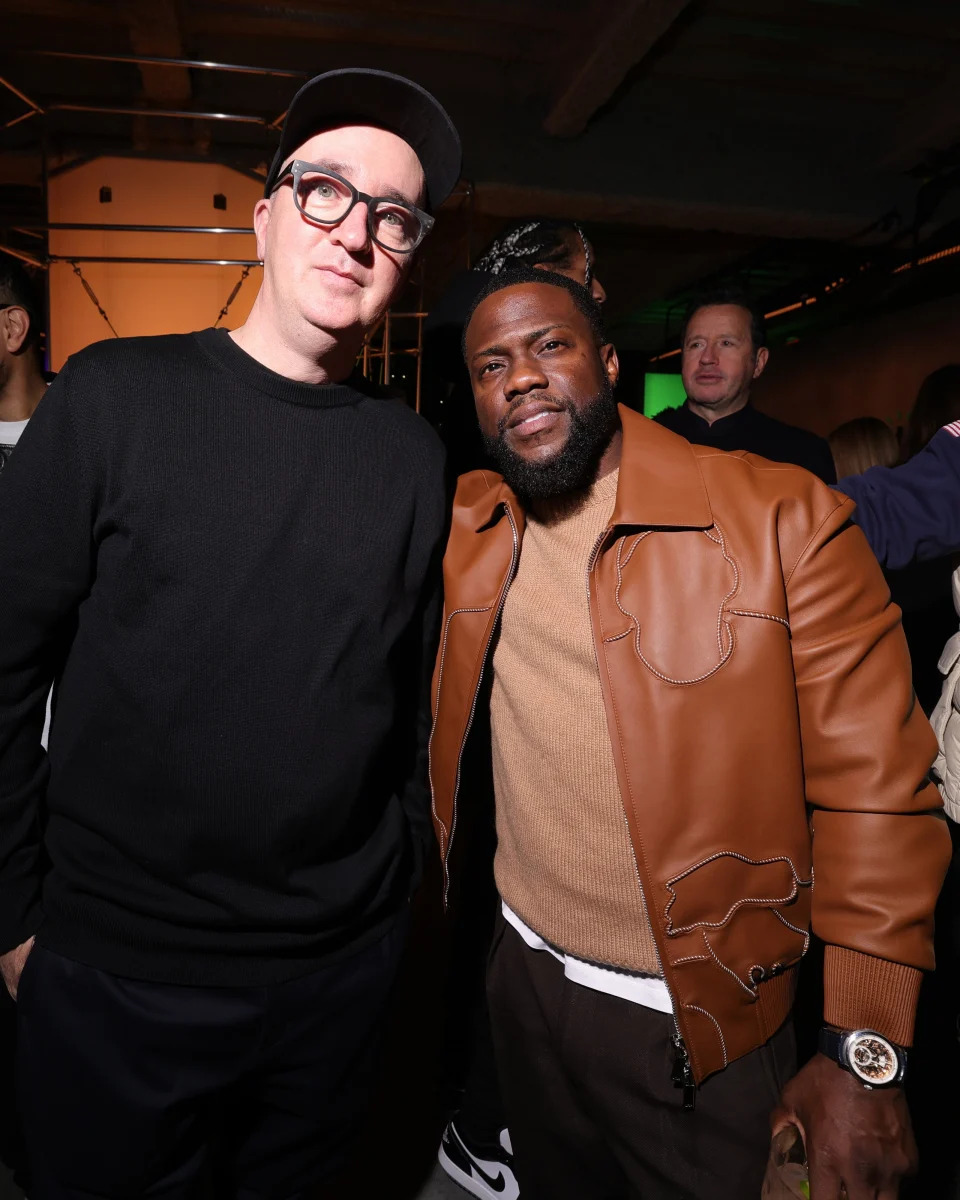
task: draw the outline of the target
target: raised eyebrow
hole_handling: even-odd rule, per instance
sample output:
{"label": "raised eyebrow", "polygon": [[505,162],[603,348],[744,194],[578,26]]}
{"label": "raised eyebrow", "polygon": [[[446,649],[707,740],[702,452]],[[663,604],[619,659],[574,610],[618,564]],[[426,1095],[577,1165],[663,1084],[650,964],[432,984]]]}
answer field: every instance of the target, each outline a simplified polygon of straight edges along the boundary
{"label": "raised eyebrow", "polygon": [[484,357],[499,356],[508,356],[510,352],[506,347],[494,345],[478,351],[473,354],[471,361],[475,361],[480,358]]}
{"label": "raised eyebrow", "polygon": [[312,162],[311,165],[330,172],[348,177],[348,173],[351,168],[349,165],[337,161],[324,159],[316,162]]}
{"label": "raised eyebrow", "polygon": [[386,188],[376,197],[379,199],[390,199],[411,207],[417,207],[416,202],[403,194],[398,189]]}
{"label": "raised eyebrow", "polygon": [[527,344],[531,344],[543,337],[548,333],[561,329],[570,328],[565,323],[557,322],[532,332],[526,336],[525,340]]}
{"label": "raised eyebrow", "polygon": [[[558,322],[524,335],[523,340],[528,346],[554,330],[566,329],[570,328],[566,323]],[[492,346],[475,352],[471,361],[475,361],[479,358],[491,356],[509,356],[510,352],[509,348],[501,346]]]}
{"label": "raised eyebrow", "polygon": [[[322,160],[312,164],[315,166],[342,176],[352,182],[350,178],[351,165],[331,160]],[[376,198],[394,200],[409,206],[416,207],[416,201],[410,199],[397,189],[387,187],[377,194]]]}

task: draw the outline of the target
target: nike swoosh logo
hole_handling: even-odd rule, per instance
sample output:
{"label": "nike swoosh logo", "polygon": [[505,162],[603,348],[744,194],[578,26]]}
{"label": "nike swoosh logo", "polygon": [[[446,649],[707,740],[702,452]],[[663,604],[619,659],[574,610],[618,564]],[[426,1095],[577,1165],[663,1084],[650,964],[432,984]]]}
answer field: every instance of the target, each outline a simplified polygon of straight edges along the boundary
{"label": "nike swoosh logo", "polygon": [[479,1180],[486,1183],[492,1190],[498,1193],[504,1193],[506,1186],[506,1180],[504,1172],[502,1168],[498,1170],[496,1178],[489,1175],[481,1168],[476,1163],[475,1159],[471,1165],[471,1173]]}
{"label": "nike swoosh logo", "polygon": [[462,1148],[467,1155],[471,1165],[471,1174],[481,1182],[486,1183],[495,1193],[505,1194],[509,1183],[511,1188],[512,1197],[519,1197],[519,1190],[514,1175],[505,1169],[502,1163],[480,1159],[473,1153],[469,1151],[454,1130],[454,1135]]}

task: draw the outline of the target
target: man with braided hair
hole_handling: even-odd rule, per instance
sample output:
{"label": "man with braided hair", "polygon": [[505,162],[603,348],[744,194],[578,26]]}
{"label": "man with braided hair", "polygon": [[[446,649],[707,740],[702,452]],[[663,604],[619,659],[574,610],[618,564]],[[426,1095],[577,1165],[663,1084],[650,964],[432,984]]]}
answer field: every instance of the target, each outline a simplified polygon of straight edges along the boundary
{"label": "man with braided hair", "polygon": [[594,275],[594,251],[579,222],[544,218],[531,218],[517,221],[492,243],[475,264],[474,271],[496,275],[514,267],[525,266],[554,271],[567,276],[586,287],[597,302],[602,304],[606,298],[606,291]]}
{"label": "man with braided hair", "polygon": [[[487,1017],[483,970],[497,903],[492,874],[492,814],[486,814],[486,831],[475,833],[469,869],[471,883],[463,889],[463,905],[458,906],[452,969],[450,1074],[457,1112],[444,1131],[438,1157],[446,1172],[471,1194],[484,1199],[512,1200],[516,1193]],[[478,434],[469,379],[464,369],[461,344],[464,319],[476,297],[492,278],[515,268],[532,268],[562,275],[585,287],[599,305],[606,301],[606,291],[596,276],[594,250],[581,225],[574,220],[531,217],[512,222],[483,252],[472,269],[456,278],[431,313],[425,328],[425,367],[438,393],[434,418],[447,445],[452,475],[480,465],[486,460]],[[495,1168],[503,1173],[499,1185],[492,1187],[485,1180]]]}
{"label": "man with braided hair", "polygon": [[562,274],[586,287],[598,303],[605,303],[606,291],[596,276],[594,248],[578,221],[540,217],[525,217],[509,225],[482,253],[472,268],[456,276],[432,308],[424,324],[424,412],[439,431],[447,447],[449,467],[453,476],[483,464],[484,455],[473,416],[473,401],[462,360],[461,341],[464,319],[477,295],[493,276],[515,267],[530,267]]}

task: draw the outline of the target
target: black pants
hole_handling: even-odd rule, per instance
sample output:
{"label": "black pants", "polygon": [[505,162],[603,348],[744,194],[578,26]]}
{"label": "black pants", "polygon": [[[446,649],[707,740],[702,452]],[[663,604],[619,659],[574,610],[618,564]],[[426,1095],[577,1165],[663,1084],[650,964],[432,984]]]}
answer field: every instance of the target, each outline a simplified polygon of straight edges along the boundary
{"label": "black pants", "polygon": [[119,978],[35,947],[27,960],[18,994],[18,1094],[31,1168],[31,1200],[130,1200],[141,1196],[185,1200],[217,1188],[218,1194],[250,1200],[291,1200],[340,1167],[366,1105],[379,1037],[406,932],[406,916],[380,941],[342,962],[290,982],[267,987],[215,988],[158,984]]}
{"label": "black pants", "polygon": [[546,952],[531,950],[505,921],[495,940],[487,981],[500,1078],[523,1200],[753,1200],[759,1196],[770,1144],[769,1116],[782,1086],[796,1070],[792,1029],[786,1025],[770,1042],[708,1079],[697,1092],[694,1112],[682,1110],[682,1091],[672,1086],[672,1017],[567,980],[561,964]]}
{"label": "black pants", "polygon": [[[469,805],[462,805],[460,841],[463,852],[455,874],[455,887],[451,897],[451,936],[446,993],[445,1086],[449,1107],[455,1114],[458,1131],[473,1147],[499,1150],[500,1132],[506,1124],[498,1079],[487,1004],[486,967],[501,905],[494,878],[493,867],[496,844],[491,788],[480,788]],[[467,770],[475,770],[472,761]]]}

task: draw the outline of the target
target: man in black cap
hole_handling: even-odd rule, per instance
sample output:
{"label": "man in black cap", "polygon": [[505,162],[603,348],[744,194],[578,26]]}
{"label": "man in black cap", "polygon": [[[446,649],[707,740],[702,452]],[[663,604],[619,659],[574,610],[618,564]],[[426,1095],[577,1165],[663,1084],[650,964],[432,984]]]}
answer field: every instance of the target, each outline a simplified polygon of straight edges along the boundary
{"label": "man in black cap", "polygon": [[[428,833],[424,683],[432,661],[436,557],[444,520],[441,446],[429,427],[402,404],[377,398],[352,371],[361,344],[403,285],[415,253],[459,175],[460,141],[444,109],[415,83],[383,72],[351,70],[316,77],[294,97],[254,220],[265,278],[247,323],[237,330],[104,342],[71,358],[45,396],[0,480],[0,968],[18,1007],[18,1087],[37,1198],[191,1196],[211,1164],[230,1196],[296,1197],[336,1169],[359,1117]],[[39,748],[46,691],[57,680],[49,755]]]}

